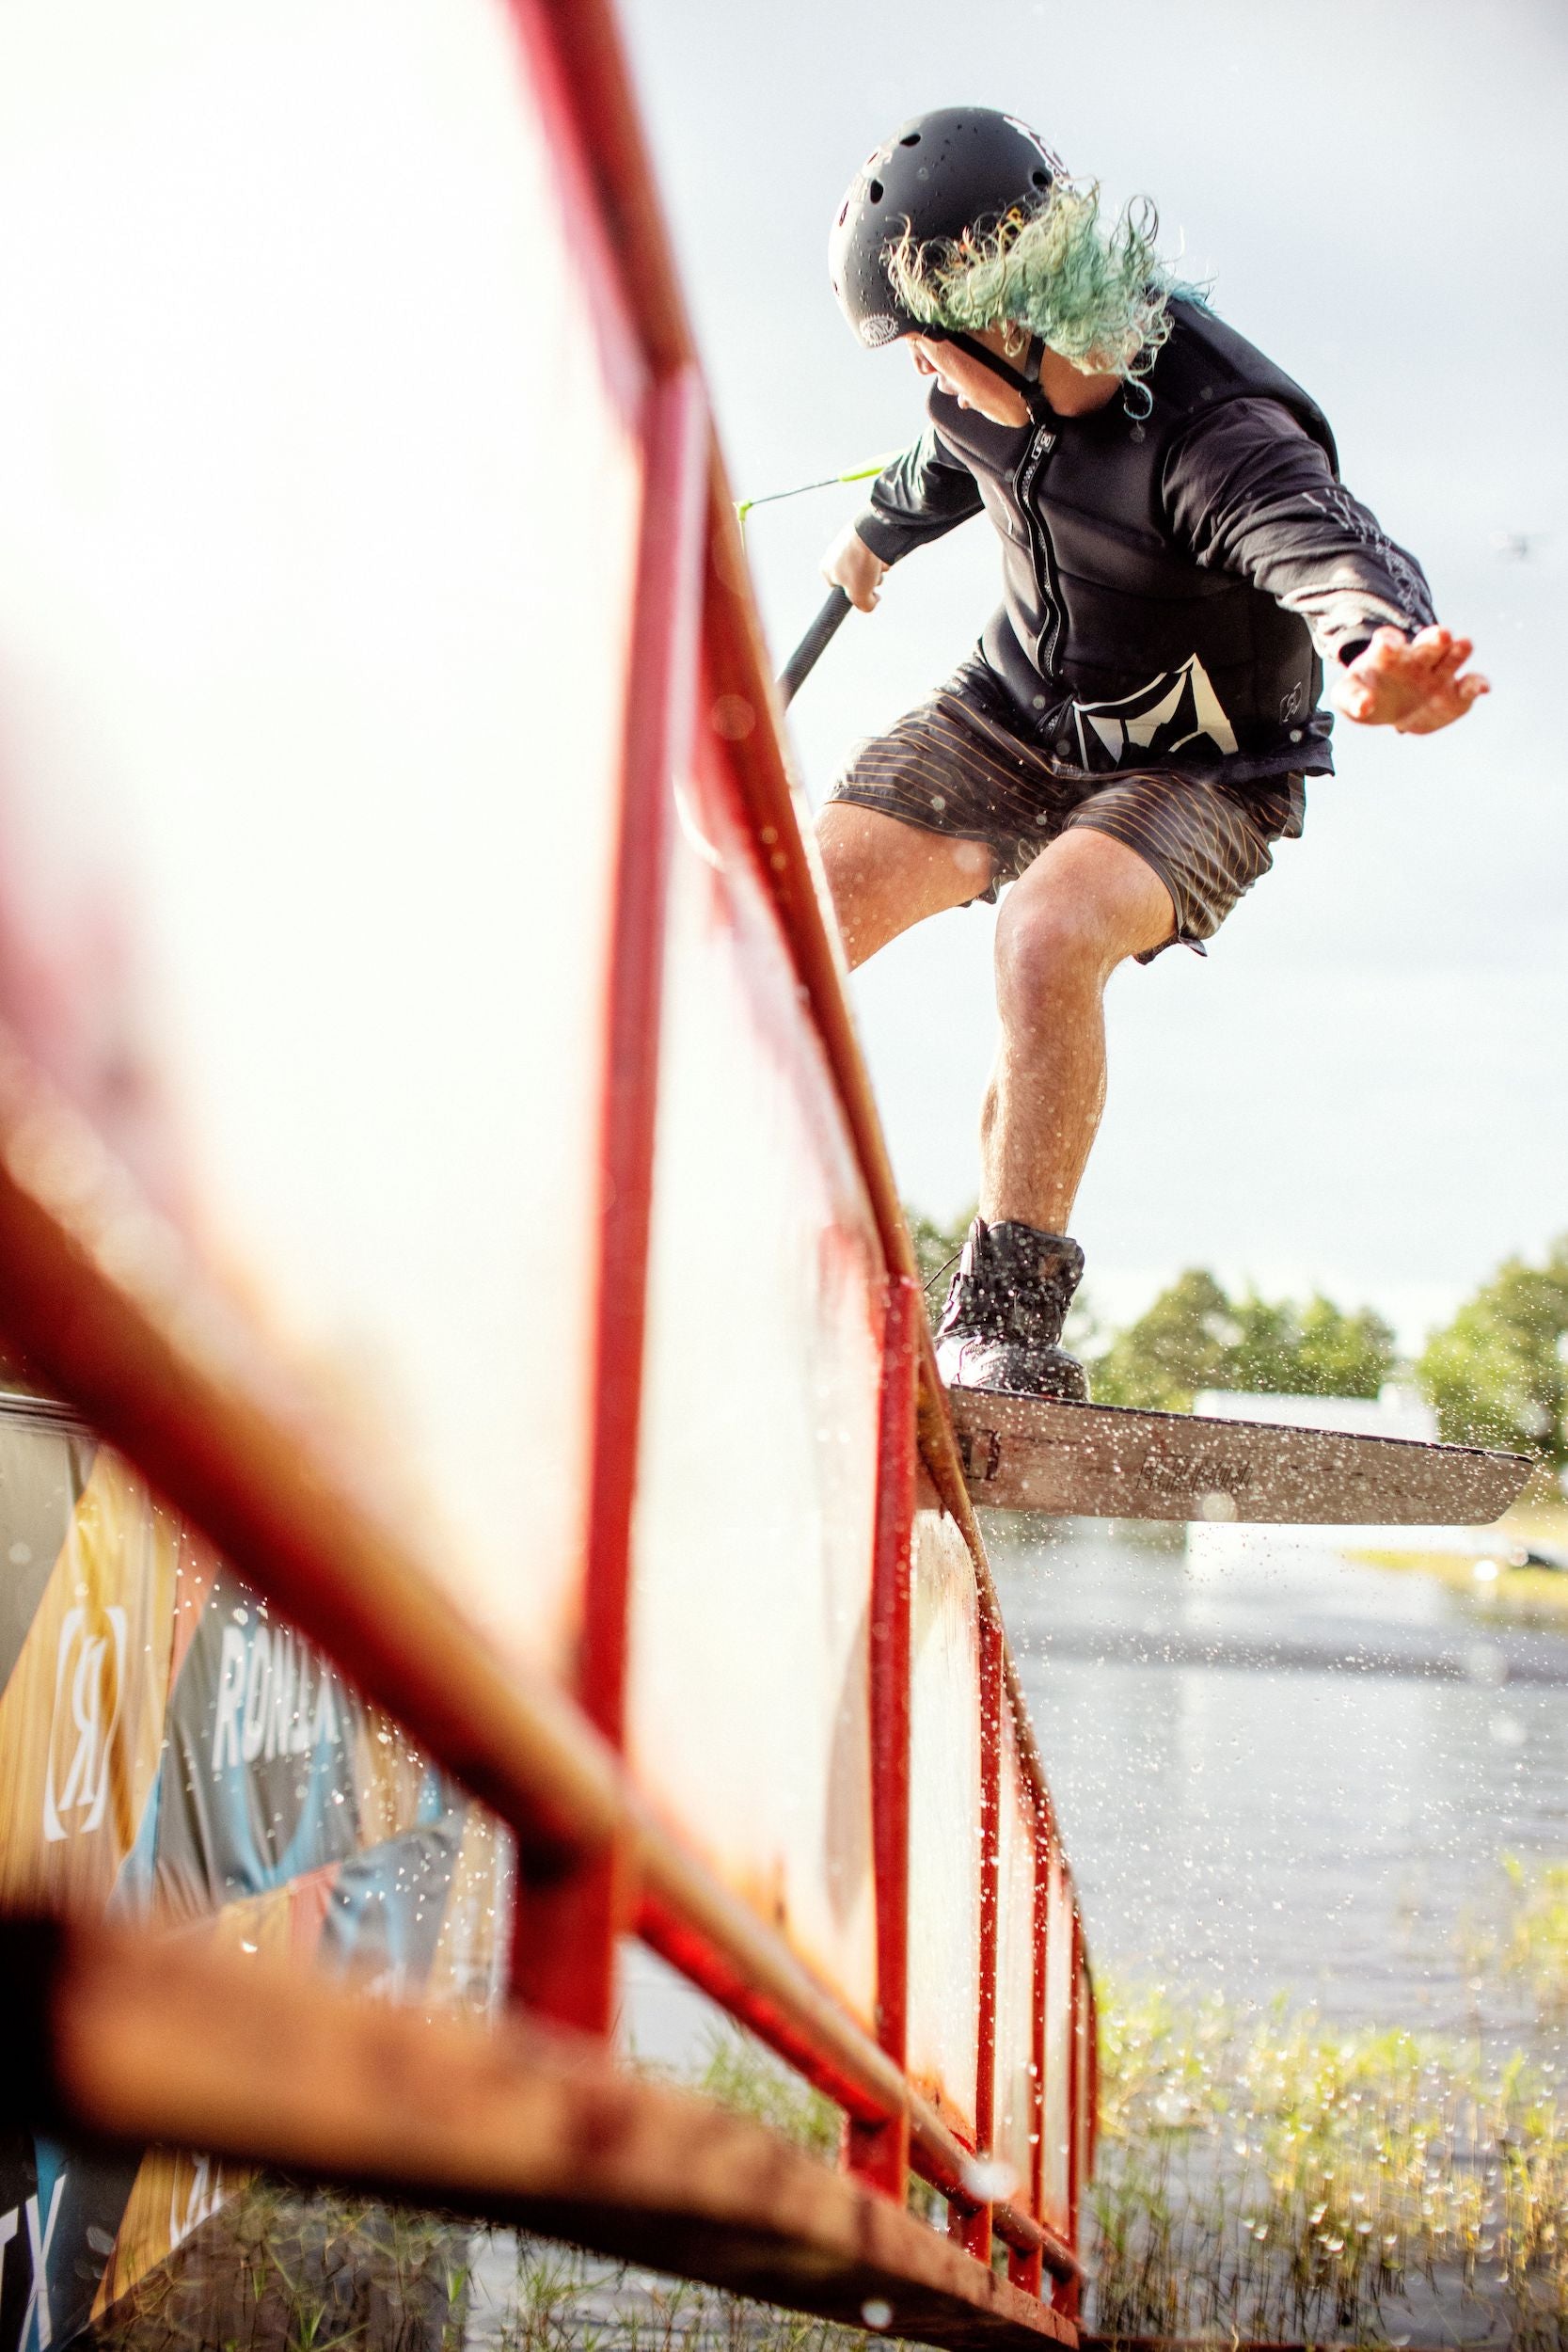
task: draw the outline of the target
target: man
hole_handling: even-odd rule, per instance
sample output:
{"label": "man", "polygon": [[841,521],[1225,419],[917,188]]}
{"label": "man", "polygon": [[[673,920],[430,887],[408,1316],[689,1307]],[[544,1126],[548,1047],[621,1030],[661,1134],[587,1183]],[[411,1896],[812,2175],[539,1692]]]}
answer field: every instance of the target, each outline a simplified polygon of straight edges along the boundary
{"label": "man", "polygon": [[1059,1344],[1084,1258],[1066,1230],[1104,1102],[1103,986],[1116,965],[1181,943],[1198,950],[1304,820],[1304,776],[1333,771],[1323,696],[1354,723],[1427,733],[1464,716],[1487,682],[1463,671],[1472,645],[1437,626],[1424,575],[1339,484],[1329,426],[1307,393],[1172,279],[1155,253],[1148,210],[1102,228],[1096,200],[1023,124],[987,109],[956,107],[915,118],[870,157],[853,181],[831,232],[831,279],[849,323],[869,348],[902,339],[931,385],[927,432],[876,482],[869,505],[824,559],[825,575],[869,612],[888,565],[984,508],[1002,538],[1005,600],[969,660],[889,734],[863,746],[819,818],[819,844],[851,965],[928,914],[1007,889],[995,934],[1001,1043],[983,1114],[981,1205],[945,1303],[937,1357],[948,1383],[1085,1401],[1084,1370]]}

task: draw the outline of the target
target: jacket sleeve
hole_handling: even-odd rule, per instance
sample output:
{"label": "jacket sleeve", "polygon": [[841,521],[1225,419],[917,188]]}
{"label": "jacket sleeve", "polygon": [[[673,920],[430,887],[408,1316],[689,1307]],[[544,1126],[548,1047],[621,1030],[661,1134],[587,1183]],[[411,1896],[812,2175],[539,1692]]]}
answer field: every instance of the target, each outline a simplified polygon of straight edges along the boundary
{"label": "jacket sleeve", "polygon": [[855,531],[866,546],[886,564],[893,564],[913,548],[939,537],[982,510],[982,501],[974,474],[942,441],[934,425],[928,423],[920,439],[881,472],[873,485],[868,504],[855,519]]}
{"label": "jacket sleeve", "polygon": [[1249,397],[1227,404],[1182,437],[1167,456],[1164,485],[1166,516],[1174,536],[1201,565],[1241,574],[1307,622],[1321,658],[1339,662],[1354,660],[1379,627],[1392,626],[1408,636],[1435,619],[1430,589],[1418,564],[1386,536],[1374,516],[1336,480],[1325,453],[1284,405],[1268,398]]}

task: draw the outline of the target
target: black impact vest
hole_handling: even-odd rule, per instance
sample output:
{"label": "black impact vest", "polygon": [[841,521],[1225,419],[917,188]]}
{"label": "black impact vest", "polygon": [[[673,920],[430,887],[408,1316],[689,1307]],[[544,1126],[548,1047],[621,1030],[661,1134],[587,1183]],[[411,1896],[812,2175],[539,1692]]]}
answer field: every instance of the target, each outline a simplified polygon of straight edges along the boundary
{"label": "black impact vest", "polygon": [[981,650],[1028,724],[1064,755],[1096,770],[1129,764],[1139,752],[1180,764],[1240,753],[1241,765],[1295,740],[1322,689],[1322,671],[1306,623],[1239,575],[1204,567],[1170,537],[1161,490],[1167,454],[1181,434],[1226,401],[1263,396],[1282,404],[1321,446],[1338,476],[1336,448],[1325,418],[1307,393],[1261,353],[1201,306],[1172,300],[1173,331],[1145,381],[1153,405],[1142,420],[1127,412],[1142,403],[1136,391],[1087,415],[1021,428],[999,426],[938,391],[929,409],[942,439],[971,471],[1004,546],[1005,605],[985,629]]}

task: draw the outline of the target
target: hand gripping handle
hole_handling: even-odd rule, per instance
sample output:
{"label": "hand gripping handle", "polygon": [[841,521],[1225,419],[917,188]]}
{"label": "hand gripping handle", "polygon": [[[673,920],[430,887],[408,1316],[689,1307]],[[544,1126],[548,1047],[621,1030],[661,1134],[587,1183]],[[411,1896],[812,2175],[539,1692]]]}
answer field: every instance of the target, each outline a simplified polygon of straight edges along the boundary
{"label": "hand gripping handle", "polygon": [[777,682],[782,704],[787,708],[851,608],[844,588],[834,585],[804,636],[787,661]]}

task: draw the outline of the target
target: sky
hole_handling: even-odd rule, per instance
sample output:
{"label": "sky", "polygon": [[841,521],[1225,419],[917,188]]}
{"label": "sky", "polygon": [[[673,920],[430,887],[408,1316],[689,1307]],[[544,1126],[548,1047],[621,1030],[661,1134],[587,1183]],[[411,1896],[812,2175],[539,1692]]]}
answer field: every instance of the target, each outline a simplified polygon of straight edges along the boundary
{"label": "sky", "polygon": [[[1428,569],[1442,619],[1472,635],[1495,692],[1464,724],[1426,740],[1339,727],[1338,776],[1310,786],[1307,825],[1200,960],[1177,950],[1112,982],[1110,1105],[1075,1218],[1096,1307],[1119,1320],[1186,1264],[1211,1264],[1227,1280],[1378,1305],[1411,1347],[1508,1253],[1537,1253],[1568,1224],[1568,818],[1557,705],[1568,609],[1561,389],[1568,375],[1560,256],[1568,20],[1559,7],[1507,0],[1488,10],[1418,0],[1124,0],[1113,11],[1023,0],[739,8],[712,0],[621,0],[646,120],[736,495],[752,497],[848,469],[914,437],[920,389],[902,352],[863,353],[837,314],[825,278],[826,229],[859,158],[906,117],[935,104],[983,102],[1021,114],[1114,204],[1146,191],[1158,201],[1166,248],[1212,283],[1216,309],[1315,392],[1335,424],[1346,481]],[[977,1112],[995,1034],[987,911],[944,915],[885,950],[853,983],[859,1023],[906,1199],[945,1218],[974,1200]],[[798,702],[792,723],[800,778],[817,803],[857,743],[915,702],[968,650],[997,596],[997,552],[983,517],[901,567],[873,618],[852,616]],[[818,603],[818,557],[861,497],[839,489],[757,513],[748,536],[767,628],[781,661]]]}

